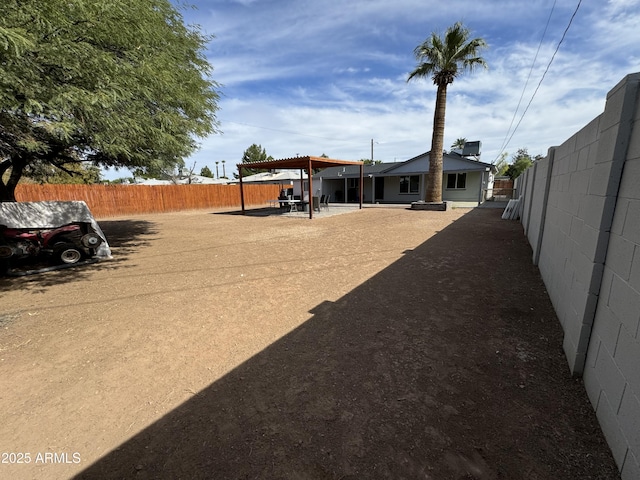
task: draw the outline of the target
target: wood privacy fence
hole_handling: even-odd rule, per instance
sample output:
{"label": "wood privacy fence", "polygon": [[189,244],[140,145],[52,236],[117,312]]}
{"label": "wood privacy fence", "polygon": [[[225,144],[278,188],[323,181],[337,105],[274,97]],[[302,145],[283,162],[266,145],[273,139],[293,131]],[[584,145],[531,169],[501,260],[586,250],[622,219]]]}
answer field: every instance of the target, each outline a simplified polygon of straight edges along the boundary
{"label": "wood privacy fence", "polygon": [[[86,202],[95,217],[100,218],[133,214],[156,213],[194,209],[241,208],[240,191],[239,185],[165,185],[157,186],[135,185],[42,185],[20,184],[16,190],[16,200],[20,202],[37,201],[64,201],[81,200]],[[278,198],[282,185],[260,185],[244,184],[245,206],[265,205],[271,199]]]}

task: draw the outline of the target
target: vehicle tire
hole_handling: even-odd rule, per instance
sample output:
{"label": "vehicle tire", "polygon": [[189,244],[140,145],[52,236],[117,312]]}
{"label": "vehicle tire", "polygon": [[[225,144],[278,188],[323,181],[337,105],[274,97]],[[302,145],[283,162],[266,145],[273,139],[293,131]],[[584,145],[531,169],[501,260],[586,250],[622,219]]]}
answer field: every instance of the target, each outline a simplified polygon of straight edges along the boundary
{"label": "vehicle tire", "polygon": [[84,247],[89,248],[96,248],[104,241],[98,234],[92,233],[88,233],[83,235],[81,239],[81,243]]}
{"label": "vehicle tire", "polygon": [[82,259],[84,254],[81,248],[72,243],[62,243],[54,246],[53,253],[53,258],[55,263],[69,265],[77,263]]}
{"label": "vehicle tire", "polygon": [[14,252],[12,248],[8,245],[2,244],[0,244],[0,259],[8,259],[12,256]]}

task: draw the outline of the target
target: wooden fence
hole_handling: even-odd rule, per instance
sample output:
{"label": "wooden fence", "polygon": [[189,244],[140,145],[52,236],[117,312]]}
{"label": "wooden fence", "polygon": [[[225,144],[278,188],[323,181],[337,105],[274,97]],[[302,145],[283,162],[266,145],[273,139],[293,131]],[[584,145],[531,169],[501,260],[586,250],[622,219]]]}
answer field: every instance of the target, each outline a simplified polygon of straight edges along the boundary
{"label": "wooden fence", "polygon": [[[18,202],[39,201],[65,201],[80,200],[85,201],[96,218],[119,216],[131,214],[156,213],[195,209],[210,209],[241,208],[240,185],[168,185],[156,186],[134,185],[43,185],[19,184],[16,190],[16,198]],[[262,185],[244,184],[245,206],[258,206],[266,204],[271,199],[277,198],[283,185]]]}

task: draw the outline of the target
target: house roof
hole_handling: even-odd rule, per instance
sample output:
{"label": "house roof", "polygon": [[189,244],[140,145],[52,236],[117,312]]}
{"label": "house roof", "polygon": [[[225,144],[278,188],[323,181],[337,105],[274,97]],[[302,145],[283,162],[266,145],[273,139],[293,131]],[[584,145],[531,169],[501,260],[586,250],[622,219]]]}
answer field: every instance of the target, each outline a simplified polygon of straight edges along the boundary
{"label": "house roof", "polygon": [[[443,158],[443,172],[487,171],[487,170],[495,167],[491,164],[461,156],[460,154],[453,152],[451,153],[444,153]],[[394,173],[392,174],[408,173],[425,172],[429,170],[429,160],[430,152],[426,152],[399,164],[388,170],[384,173]]]}
{"label": "house roof", "polygon": [[[360,173],[359,166],[347,165],[343,166],[336,166],[327,168],[313,177],[331,178],[346,177],[359,177]],[[397,164],[391,163],[379,163],[381,164],[364,165],[364,175],[375,174],[379,174]]]}
{"label": "house roof", "polygon": [[[429,171],[429,152],[426,152],[403,162],[372,164],[374,165],[364,165],[364,175],[385,176],[391,176],[413,174],[422,174]],[[456,153],[445,153],[443,157],[443,172],[486,171],[495,167],[493,165],[464,157]],[[328,168],[313,176],[327,179],[345,177],[359,177],[359,169],[349,166]]]}
{"label": "house roof", "polygon": [[[283,170],[285,171],[273,172],[263,172],[248,176],[243,177],[243,182],[251,182],[274,183],[290,182],[300,179],[301,173],[299,170]],[[302,172],[303,179],[307,178],[306,172]]]}

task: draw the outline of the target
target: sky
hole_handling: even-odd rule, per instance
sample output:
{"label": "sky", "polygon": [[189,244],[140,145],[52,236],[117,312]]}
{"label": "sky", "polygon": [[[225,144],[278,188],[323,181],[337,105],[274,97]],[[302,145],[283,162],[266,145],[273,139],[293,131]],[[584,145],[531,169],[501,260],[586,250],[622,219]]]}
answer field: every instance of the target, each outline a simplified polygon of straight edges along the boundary
{"label": "sky", "polygon": [[[482,53],[489,68],[459,75],[448,89],[444,148],[449,149],[457,138],[482,142],[480,160],[492,164],[506,151],[508,160],[522,147],[532,155],[546,155],[548,148],[560,144],[603,111],[607,93],[629,73],[640,72],[640,0],[343,0],[189,0],[195,8],[181,11],[187,24],[197,24],[205,34],[214,36],[205,53],[213,69],[210,77],[220,84],[217,117],[221,133],[198,140],[202,148],[184,161],[198,173],[206,165],[216,174],[216,161],[225,160],[225,174],[231,178],[246,149],[256,143],[275,159],[307,155],[349,160],[370,159],[373,141],[373,159],[385,162],[401,162],[430,150],[436,88],[430,79],[406,79],[417,64],[412,51],[434,32],[442,33],[458,20],[489,45]],[[109,173],[107,179],[125,175],[122,171]],[[223,175],[221,162],[217,173]]]}

